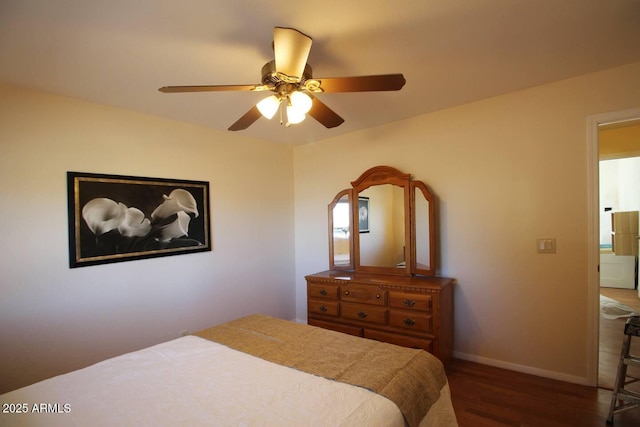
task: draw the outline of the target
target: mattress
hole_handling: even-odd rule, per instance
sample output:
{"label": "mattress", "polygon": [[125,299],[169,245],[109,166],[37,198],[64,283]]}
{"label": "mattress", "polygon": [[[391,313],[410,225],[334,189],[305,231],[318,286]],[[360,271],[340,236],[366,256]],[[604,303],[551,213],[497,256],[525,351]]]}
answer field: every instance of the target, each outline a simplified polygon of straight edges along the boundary
{"label": "mattress", "polygon": [[[201,426],[405,426],[406,422],[398,406],[386,397],[365,388],[329,379],[268,361],[209,340],[194,336],[188,336],[120,356],[1,395],[0,425],[7,426],[174,426],[180,425]],[[448,385],[444,384],[437,400],[421,421],[419,426],[457,426],[451,402]]]}

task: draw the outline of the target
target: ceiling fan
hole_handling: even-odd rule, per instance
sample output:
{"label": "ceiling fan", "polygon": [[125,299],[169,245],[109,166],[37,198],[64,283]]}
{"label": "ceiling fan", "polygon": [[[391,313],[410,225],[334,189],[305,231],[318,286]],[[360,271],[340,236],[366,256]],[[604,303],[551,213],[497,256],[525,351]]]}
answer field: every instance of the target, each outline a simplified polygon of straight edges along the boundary
{"label": "ceiling fan", "polygon": [[[273,47],[276,58],[262,67],[262,84],[246,85],[165,86],[160,88],[159,92],[170,93],[220,91],[269,91],[274,93],[259,102],[227,129],[231,131],[236,131],[246,129],[262,116],[270,119],[280,110],[281,123],[288,125],[300,123],[308,114],[327,128],[333,128],[343,123],[344,119],[313,95],[323,93],[382,91],[392,91],[399,90],[406,84],[403,74],[396,74],[327,78],[313,78],[311,68],[306,62],[308,58],[312,42],[310,37],[293,28],[274,27]],[[286,114],[286,121],[282,119]]]}

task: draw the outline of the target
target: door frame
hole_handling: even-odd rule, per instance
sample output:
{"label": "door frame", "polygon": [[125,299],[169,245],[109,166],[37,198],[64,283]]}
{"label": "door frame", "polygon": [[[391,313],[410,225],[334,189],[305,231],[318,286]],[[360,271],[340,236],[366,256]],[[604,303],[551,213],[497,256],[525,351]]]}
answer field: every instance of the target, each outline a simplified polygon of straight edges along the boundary
{"label": "door frame", "polygon": [[588,188],[587,201],[588,236],[587,240],[588,246],[587,274],[588,302],[588,354],[587,360],[588,368],[588,379],[589,385],[598,386],[599,348],[600,298],[599,261],[599,222],[600,218],[599,211],[599,129],[601,125],[617,123],[640,119],[640,107],[626,110],[594,115],[587,117],[587,184]]}

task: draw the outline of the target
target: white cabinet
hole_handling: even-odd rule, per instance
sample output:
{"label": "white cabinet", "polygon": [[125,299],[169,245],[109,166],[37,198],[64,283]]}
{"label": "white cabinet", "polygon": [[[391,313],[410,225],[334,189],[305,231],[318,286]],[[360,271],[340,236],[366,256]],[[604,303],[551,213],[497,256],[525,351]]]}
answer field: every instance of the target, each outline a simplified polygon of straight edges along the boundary
{"label": "white cabinet", "polygon": [[635,289],[635,276],[636,256],[626,256],[622,255],[618,256],[610,252],[602,252],[600,255],[600,286],[612,288],[616,288]]}
{"label": "white cabinet", "polygon": [[628,211],[624,212],[613,212],[611,215],[611,231],[612,245],[611,252],[606,251],[601,251],[600,260],[600,285],[606,287],[634,289],[637,282],[637,261],[639,246],[638,241],[639,219],[639,211]]}

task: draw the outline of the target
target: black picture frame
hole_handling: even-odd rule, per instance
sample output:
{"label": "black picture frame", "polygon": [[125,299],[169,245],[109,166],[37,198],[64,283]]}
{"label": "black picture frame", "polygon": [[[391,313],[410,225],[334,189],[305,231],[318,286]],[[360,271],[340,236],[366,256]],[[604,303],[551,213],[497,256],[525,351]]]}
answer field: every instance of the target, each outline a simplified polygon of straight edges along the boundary
{"label": "black picture frame", "polygon": [[69,248],[69,268],[207,251],[212,251],[209,204],[209,182],[198,181],[75,172],[67,172]]}
{"label": "black picture frame", "polygon": [[358,197],[358,227],[359,233],[370,233],[369,224],[369,215],[370,211],[369,206],[369,197]]}

